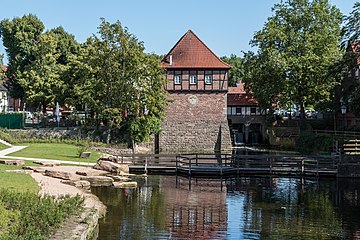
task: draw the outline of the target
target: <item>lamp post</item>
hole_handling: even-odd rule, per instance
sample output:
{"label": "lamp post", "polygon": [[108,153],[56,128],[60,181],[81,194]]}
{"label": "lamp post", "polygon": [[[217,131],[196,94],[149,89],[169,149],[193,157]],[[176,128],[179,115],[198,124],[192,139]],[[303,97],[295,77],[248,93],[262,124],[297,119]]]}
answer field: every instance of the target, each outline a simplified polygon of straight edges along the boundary
{"label": "lamp post", "polygon": [[341,113],[344,115],[345,114],[347,109],[345,104],[342,103],[341,108]]}

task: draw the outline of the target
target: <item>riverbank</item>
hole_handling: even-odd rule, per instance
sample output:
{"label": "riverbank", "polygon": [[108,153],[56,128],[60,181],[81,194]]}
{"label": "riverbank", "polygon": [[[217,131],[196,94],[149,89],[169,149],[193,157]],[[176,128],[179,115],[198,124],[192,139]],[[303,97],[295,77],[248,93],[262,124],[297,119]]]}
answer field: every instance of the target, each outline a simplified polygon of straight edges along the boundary
{"label": "riverbank", "polygon": [[[38,183],[40,187],[39,195],[43,196],[48,195],[58,198],[65,195],[72,196],[78,195],[84,197],[83,210],[77,214],[70,216],[68,219],[64,221],[60,228],[49,238],[53,240],[68,239],[91,239],[97,232],[98,219],[104,216],[106,212],[106,207],[97,197],[86,190],[62,183],[62,179],[46,176],[41,173],[34,172],[30,174]],[[80,168],[84,171],[84,167],[71,167],[73,171],[67,171],[71,174]],[[54,171],[62,167],[51,167]]]}

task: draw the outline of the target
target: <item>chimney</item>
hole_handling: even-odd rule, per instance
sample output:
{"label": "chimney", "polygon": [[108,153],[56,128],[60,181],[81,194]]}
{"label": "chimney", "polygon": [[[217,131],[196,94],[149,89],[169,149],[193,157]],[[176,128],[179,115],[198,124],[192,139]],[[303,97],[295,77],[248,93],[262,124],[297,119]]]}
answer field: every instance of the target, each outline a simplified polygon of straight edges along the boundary
{"label": "chimney", "polygon": [[172,65],[173,63],[172,59],[172,55],[170,55],[169,58],[170,58],[169,61],[170,61],[169,65]]}

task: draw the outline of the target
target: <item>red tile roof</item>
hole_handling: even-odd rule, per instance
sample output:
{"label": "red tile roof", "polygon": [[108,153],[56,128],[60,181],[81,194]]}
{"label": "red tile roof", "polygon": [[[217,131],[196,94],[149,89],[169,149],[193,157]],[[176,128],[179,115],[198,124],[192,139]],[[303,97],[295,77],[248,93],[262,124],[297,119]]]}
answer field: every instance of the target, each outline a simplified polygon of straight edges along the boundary
{"label": "red tile roof", "polygon": [[161,63],[161,67],[169,69],[170,68],[205,68],[230,69],[231,67],[225,63],[214,54],[191,30],[188,30],[180,39],[164,58]]}
{"label": "red tile roof", "polygon": [[240,82],[241,83],[238,83],[236,87],[230,87],[228,88],[227,103],[228,106],[236,106],[243,105],[241,106],[248,105],[246,106],[252,105],[250,106],[258,105],[258,103],[251,95],[251,93],[247,93],[244,88],[245,84]]}

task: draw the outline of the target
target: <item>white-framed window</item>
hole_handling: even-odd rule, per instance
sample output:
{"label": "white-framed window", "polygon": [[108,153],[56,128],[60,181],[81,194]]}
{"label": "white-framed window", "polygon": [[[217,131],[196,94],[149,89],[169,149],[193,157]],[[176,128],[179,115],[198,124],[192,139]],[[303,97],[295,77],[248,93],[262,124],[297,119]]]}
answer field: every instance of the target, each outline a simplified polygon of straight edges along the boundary
{"label": "white-framed window", "polygon": [[205,84],[212,84],[213,80],[213,76],[209,74],[208,74],[206,75],[205,76]]}
{"label": "white-framed window", "polygon": [[182,75],[178,74],[176,75],[174,75],[174,84],[181,84],[182,82]]}
{"label": "white-framed window", "polygon": [[359,67],[358,66],[354,68],[354,75],[356,80],[360,79],[359,78]]}
{"label": "white-framed window", "polygon": [[189,82],[192,86],[193,85],[197,84],[197,76],[195,75],[190,75],[189,78]]}
{"label": "white-framed window", "polygon": [[227,115],[232,115],[232,108],[231,107],[227,107]]}

